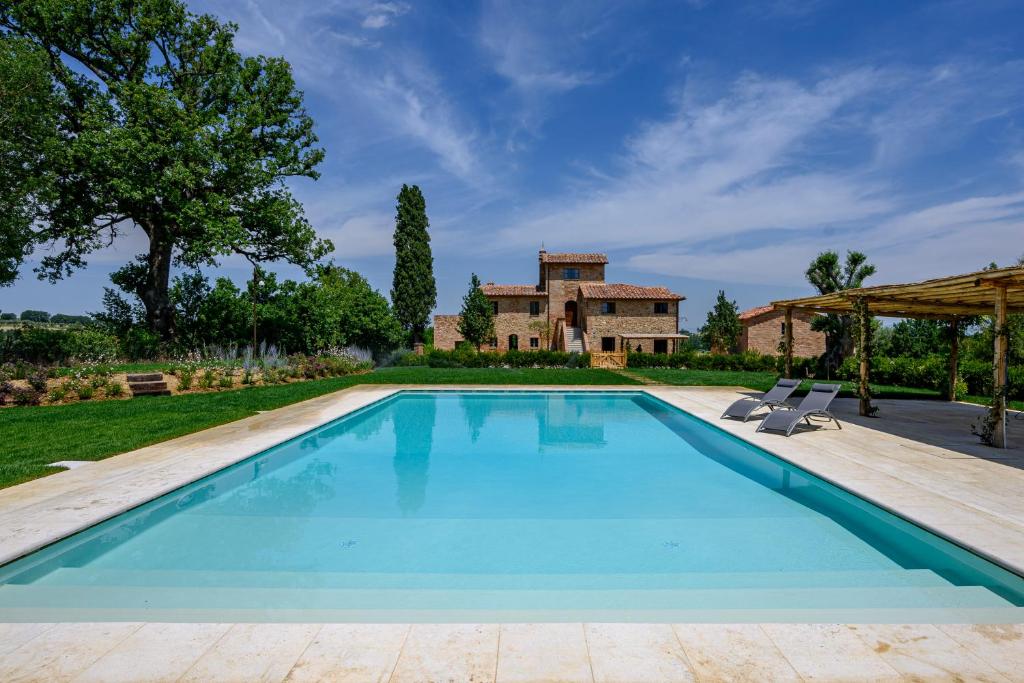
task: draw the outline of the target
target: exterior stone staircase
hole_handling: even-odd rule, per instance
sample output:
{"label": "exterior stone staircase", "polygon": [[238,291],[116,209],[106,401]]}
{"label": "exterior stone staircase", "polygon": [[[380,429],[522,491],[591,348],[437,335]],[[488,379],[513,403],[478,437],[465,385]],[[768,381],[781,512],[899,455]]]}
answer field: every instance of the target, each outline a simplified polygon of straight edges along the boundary
{"label": "exterior stone staircase", "polygon": [[577,327],[566,327],[566,351],[571,352],[581,353],[584,351],[583,340],[583,334],[581,328]]}
{"label": "exterior stone staircase", "polygon": [[167,385],[162,373],[146,373],[144,374],[127,374],[127,381],[133,397],[144,396],[170,396],[171,392]]}

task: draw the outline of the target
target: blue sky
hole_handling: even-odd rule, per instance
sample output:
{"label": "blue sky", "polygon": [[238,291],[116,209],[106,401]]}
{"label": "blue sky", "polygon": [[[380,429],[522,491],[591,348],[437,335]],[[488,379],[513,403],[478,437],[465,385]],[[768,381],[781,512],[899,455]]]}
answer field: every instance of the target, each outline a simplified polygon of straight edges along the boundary
{"label": "blue sky", "polygon": [[[327,154],[320,180],[292,184],[315,227],[336,242],[335,262],[361,271],[384,293],[390,289],[394,198],[402,182],[419,184],[427,197],[439,288],[438,312],[456,312],[473,270],[485,281],[523,284],[535,280],[537,248],[608,252],[608,280],[667,285],[687,296],[684,326],[699,328],[719,288],[745,308],[811,292],[802,270],[823,249],[861,248],[879,268],[874,283],[896,282],[975,270],[993,261],[1008,265],[1024,253],[1024,11],[1019,2],[893,2],[798,0],[653,2],[377,2],[359,0],[195,0],[190,7],[239,23],[238,45],[244,52],[283,55],[292,63]],[[29,271],[11,288],[0,290],[0,310],[95,311],[109,272],[142,249],[137,236],[91,259],[89,269],[56,286],[37,282]],[[243,263],[228,258],[219,271],[241,282],[249,274]]]}

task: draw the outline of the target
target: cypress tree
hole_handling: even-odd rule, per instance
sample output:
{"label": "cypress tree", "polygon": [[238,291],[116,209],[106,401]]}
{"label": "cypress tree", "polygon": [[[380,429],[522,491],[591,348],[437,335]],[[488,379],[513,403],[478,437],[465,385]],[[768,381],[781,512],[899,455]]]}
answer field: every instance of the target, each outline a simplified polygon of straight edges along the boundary
{"label": "cypress tree", "polygon": [[410,333],[413,344],[421,342],[431,312],[436,304],[436,284],[433,272],[433,263],[424,198],[418,186],[403,185],[398,196],[394,241],[396,256],[391,297],[395,315],[404,328]]}
{"label": "cypress tree", "polygon": [[470,289],[464,297],[458,329],[461,335],[475,346],[478,351],[483,343],[494,337],[494,320],[492,303],[484,294],[480,288],[480,282],[477,276],[472,274]]}
{"label": "cypress tree", "polygon": [[736,343],[742,332],[742,324],[739,319],[736,302],[727,300],[724,291],[719,290],[714,309],[708,312],[705,326],[699,331],[713,353],[729,353],[735,350]]}

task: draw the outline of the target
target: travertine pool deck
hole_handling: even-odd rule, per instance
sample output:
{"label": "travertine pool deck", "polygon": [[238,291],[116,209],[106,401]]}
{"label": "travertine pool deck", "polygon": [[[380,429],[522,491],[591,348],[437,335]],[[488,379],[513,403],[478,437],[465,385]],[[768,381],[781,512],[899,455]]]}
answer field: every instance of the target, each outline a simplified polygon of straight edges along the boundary
{"label": "travertine pool deck", "polygon": [[[112,622],[108,623],[0,624],[0,680],[245,681],[428,681],[917,680],[1024,680],[1024,626],[950,624],[271,624]],[[837,401],[843,431],[831,425],[786,437],[755,433],[755,424],[717,420],[723,408],[743,390],[726,388],[642,387],[443,387],[437,389],[646,391],[1011,568],[1024,572],[1024,431],[1024,420],[1010,420],[1011,449],[999,451],[977,445],[967,426],[980,409],[962,404],[880,400],[881,419],[857,418],[855,401]],[[8,561],[407,387],[374,385],[356,387],[74,469],[0,491],[0,562]]]}

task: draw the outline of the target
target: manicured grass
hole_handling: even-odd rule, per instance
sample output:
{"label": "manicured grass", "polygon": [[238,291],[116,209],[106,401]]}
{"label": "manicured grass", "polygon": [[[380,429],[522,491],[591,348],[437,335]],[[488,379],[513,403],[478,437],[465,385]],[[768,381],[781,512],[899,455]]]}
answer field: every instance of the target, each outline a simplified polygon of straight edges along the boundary
{"label": "manicured grass", "polygon": [[114,401],[83,402],[62,406],[3,409],[0,413],[0,488],[61,471],[46,464],[62,460],[96,460],[253,415],[257,411],[273,409],[359,384],[620,384],[632,384],[633,380],[603,370],[529,369],[465,369],[389,368],[367,374],[211,393]]}
{"label": "manicured grass", "polygon": [[[778,374],[770,372],[665,369],[630,369],[631,373],[673,385],[694,386],[741,386],[760,391],[767,391],[777,382]],[[872,384],[873,395],[878,398],[927,399],[942,399],[941,393],[937,390],[924,388]],[[846,397],[855,397],[857,388],[856,384],[848,381],[841,381],[842,389],[840,395]],[[990,397],[964,396],[961,400],[982,405],[989,405]],[[838,380],[803,380],[798,395],[807,391],[814,382],[836,383]],[[1024,401],[1010,401],[1009,407],[1019,410],[1024,410]]]}

